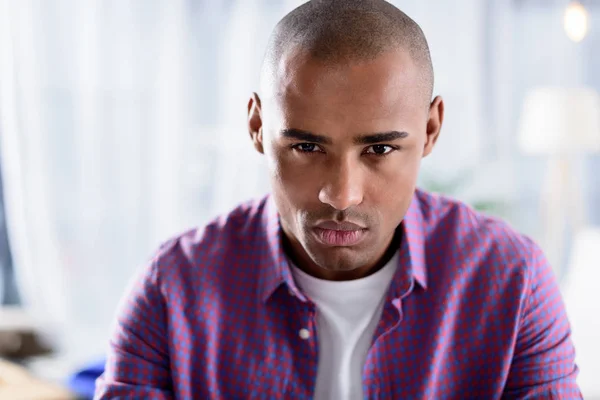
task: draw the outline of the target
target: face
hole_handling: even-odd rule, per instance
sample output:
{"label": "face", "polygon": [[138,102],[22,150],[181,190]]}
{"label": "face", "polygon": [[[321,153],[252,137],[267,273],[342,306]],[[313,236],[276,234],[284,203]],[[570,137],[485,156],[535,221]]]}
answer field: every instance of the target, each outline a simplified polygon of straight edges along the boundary
{"label": "face", "polygon": [[297,51],[287,55],[263,84],[261,97],[254,93],[248,105],[250,133],[256,149],[267,157],[273,197],[279,211],[281,224],[292,257],[298,266],[315,276],[327,279],[352,279],[367,275],[380,263],[409,206],[414,193],[421,159],[430,153],[439,133],[443,116],[443,103],[439,97],[430,103],[420,82],[418,69],[404,51],[389,52],[372,61],[338,66],[324,65],[310,58],[305,52]]}

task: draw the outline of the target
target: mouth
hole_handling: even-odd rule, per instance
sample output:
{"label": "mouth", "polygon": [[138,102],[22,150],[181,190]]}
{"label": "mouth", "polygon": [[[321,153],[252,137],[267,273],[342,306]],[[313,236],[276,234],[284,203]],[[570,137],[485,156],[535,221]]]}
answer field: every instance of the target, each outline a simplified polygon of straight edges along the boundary
{"label": "mouth", "polygon": [[321,243],[327,246],[338,247],[348,247],[356,245],[364,239],[368,230],[360,225],[348,222],[343,222],[328,221],[318,224],[313,231],[317,240]]}

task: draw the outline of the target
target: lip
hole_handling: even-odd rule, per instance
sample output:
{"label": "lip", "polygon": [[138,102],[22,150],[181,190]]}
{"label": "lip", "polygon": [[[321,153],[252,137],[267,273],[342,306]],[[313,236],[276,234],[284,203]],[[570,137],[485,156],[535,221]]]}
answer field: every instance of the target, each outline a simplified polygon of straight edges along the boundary
{"label": "lip", "polygon": [[329,220],[331,221],[323,221],[317,224],[316,227],[322,229],[340,231],[350,231],[363,230],[366,228],[359,225],[351,222],[345,221],[339,222]]}
{"label": "lip", "polygon": [[313,230],[318,241],[327,246],[344,247],[354,246],[364,239],[368,230],[354,223],[346,222],[326,221],[318,224]]}

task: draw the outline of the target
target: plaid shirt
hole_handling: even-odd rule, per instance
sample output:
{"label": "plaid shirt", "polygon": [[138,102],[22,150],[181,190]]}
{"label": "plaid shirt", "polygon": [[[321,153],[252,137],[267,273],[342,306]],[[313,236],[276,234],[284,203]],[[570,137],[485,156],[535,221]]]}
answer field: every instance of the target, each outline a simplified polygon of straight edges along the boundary
{"label": "plaid shirt", "polygon": [[[418,190],[402,223],[403,239],[399,249],[399,266],[387,294],[387,300],[363,369],[363,391],[367,399],[580,399],[569,324],[554,275],[537,245],[499,221],[480,215],[463,204]],[[199,230],[193,230],[165,244],[139,278],[118,313],[104,375],[97,382],[96,398],[186,399],[312,399],[319,354],[315,323],[315,305],[296,287],[280,242],[280,228],[274,203],[268,198],[246,204]]]}

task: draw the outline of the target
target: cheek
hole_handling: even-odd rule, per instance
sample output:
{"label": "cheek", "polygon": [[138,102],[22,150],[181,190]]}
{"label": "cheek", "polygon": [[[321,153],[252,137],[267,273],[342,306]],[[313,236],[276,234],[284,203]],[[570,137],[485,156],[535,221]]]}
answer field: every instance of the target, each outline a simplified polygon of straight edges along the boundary
{"label": "cheek", "polygon": [[395,229],[402,219],[412,199],[416,185],[420,162],[420,159],[415,157],[403,157],[402,160],[396,160],[368,177],[365,197],[368,204],[371,207],[378,213],[384,232],[388,229]]}
{"label": "cheek", "polygon": [[316,186],[317,180],[314,175],[318,169],[306,162],[302,162],[290,152],[286,152],[286,149],[280,149],[271,147],[268,156],[269,159],[268,164],[271,176],[271,182],[274,190],[278,191],[280,197],[285,197],[290,204],[300,204],[308,200],[310,195],[314,193],[318,193]]}
{"label": "cheek", "polygon": [[303,218],[305,217],[305,210],[314,208],[314,202],[318,200],[318,195],[313,195],[314,189],[311,184],[311,174],[310,169],[303,168],[299,168],[298,164],[283,156],[279,151],[272,149],[268,157],[269,159],[268,164],[270,173],[271,191],[275,202],[279,211],[280,218],[283,228],[291,235],[298,238],[302,235]]}
{"label": "cheek", "polygon": [[394,158],[373,172],[368,180],[378,187],[380,192],[392,193],[396,197],[401,196],[413,186],[416,184],[420,165],[421,158],[413,151],[406,151],[394,156]]}

